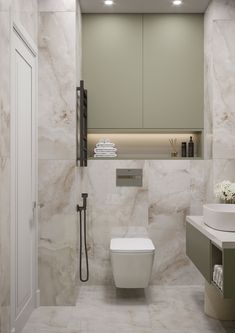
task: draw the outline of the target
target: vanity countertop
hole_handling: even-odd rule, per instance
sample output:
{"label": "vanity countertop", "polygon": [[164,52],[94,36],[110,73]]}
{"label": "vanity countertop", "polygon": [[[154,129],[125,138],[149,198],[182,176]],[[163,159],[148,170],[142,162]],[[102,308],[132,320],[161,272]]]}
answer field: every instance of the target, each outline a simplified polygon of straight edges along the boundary
{"label": "vanity countertop", "polygon": [[187,216],[186,221],[187,219],[187,223],[189,223],[192,225],[207,237],[217,246],[222,249],[227,248],[235,248],[235,232],[227,232],[216,230],[206,225],[203,220],[203,216]]}

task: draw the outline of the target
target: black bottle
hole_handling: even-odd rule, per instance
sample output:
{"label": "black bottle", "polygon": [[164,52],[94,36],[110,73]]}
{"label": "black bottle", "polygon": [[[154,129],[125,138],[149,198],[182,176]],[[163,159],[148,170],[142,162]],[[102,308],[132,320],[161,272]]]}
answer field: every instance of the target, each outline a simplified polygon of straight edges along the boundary
{"label": "black bottle", "polygon": [[182,142],[181,147],[181,157],[187,157],[187,143],[186,142]]}
{"label": "black bottle", "polygon": [[192,137],[191,135],[190,140],[188,144],[188,157],[194,157],[194,143]]}

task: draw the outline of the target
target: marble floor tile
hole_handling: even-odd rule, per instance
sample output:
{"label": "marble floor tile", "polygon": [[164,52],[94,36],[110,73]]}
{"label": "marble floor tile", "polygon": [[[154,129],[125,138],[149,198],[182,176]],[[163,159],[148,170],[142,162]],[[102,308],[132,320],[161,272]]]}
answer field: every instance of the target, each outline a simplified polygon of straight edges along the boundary
{"label": "marble floor tile", "polygon": [[210,318],[205,315],[203,309],[203,288],[200,286],[152,286],[145,290],[117,290],[113,287],[109,286],[86,286],[80,288],[77,301],[76,306],[72,307],[40,307],[34,311],[22,333],[133,333],[235,333],[235,322],[221,322]]}

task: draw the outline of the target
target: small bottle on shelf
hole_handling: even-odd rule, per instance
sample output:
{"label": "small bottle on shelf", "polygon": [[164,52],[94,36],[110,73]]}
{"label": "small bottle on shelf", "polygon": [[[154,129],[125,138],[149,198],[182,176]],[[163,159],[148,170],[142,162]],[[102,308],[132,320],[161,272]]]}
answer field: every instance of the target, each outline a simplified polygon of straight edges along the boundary
{"label": "small bottle on shelf", "polygon": [[190,140],[188,144],[188,157],[194,157],[194,143],[192,137],[193,136],[190,136]]}
{"label": "small bottle on shelf", "polygon": [[181,157],[184,157],[182,158],[187,157],[187,143],[186,142],[182,142],[181,147]]}

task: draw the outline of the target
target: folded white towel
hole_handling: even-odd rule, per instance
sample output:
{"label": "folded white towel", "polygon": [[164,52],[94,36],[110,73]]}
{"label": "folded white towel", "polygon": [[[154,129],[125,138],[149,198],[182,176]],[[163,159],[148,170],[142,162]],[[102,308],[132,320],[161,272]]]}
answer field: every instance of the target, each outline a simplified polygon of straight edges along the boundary
{"label": "folded white towel", "polygon": [[219,272],[219,266],[221,265],[214,265],[213,276],[213,281],[217,284],[218,284]]}
{"label": "folded white towel", "polygon": [[110,153],[115,152],[117,151],[117,148],[95,148],[94,150],[95,154],[97,152],[112,152]]}
{"label": "folded white towel", "polygon": [[215,265],[213,271],[213,280],[218,287],[222,290],[223,290],[223,269],[222,265]]}
{"label": "folded white towel", "polygon": [[100,155],[115,155],[118,153],[114,152],[95,152],[95,154]]}
{"label": "folded white towel", "polygon": [[111,158],[117,157],[117,154],[115,153],[113,154],[95,154],[94,157],[97,158],[101,157],[108,158],[110,157]]}
{"label": "folded white towel", "polygon": [[115,147],[115,144],[113,143],[97,143],[96,145],[97,149],[99,147],[106,147],[104,148],[109,147]]}
{"label": "folded white towel", "polygon": [[101,138],[100,140],[99,138],[99,143],[111,143],[110,139],[108,138]]}

